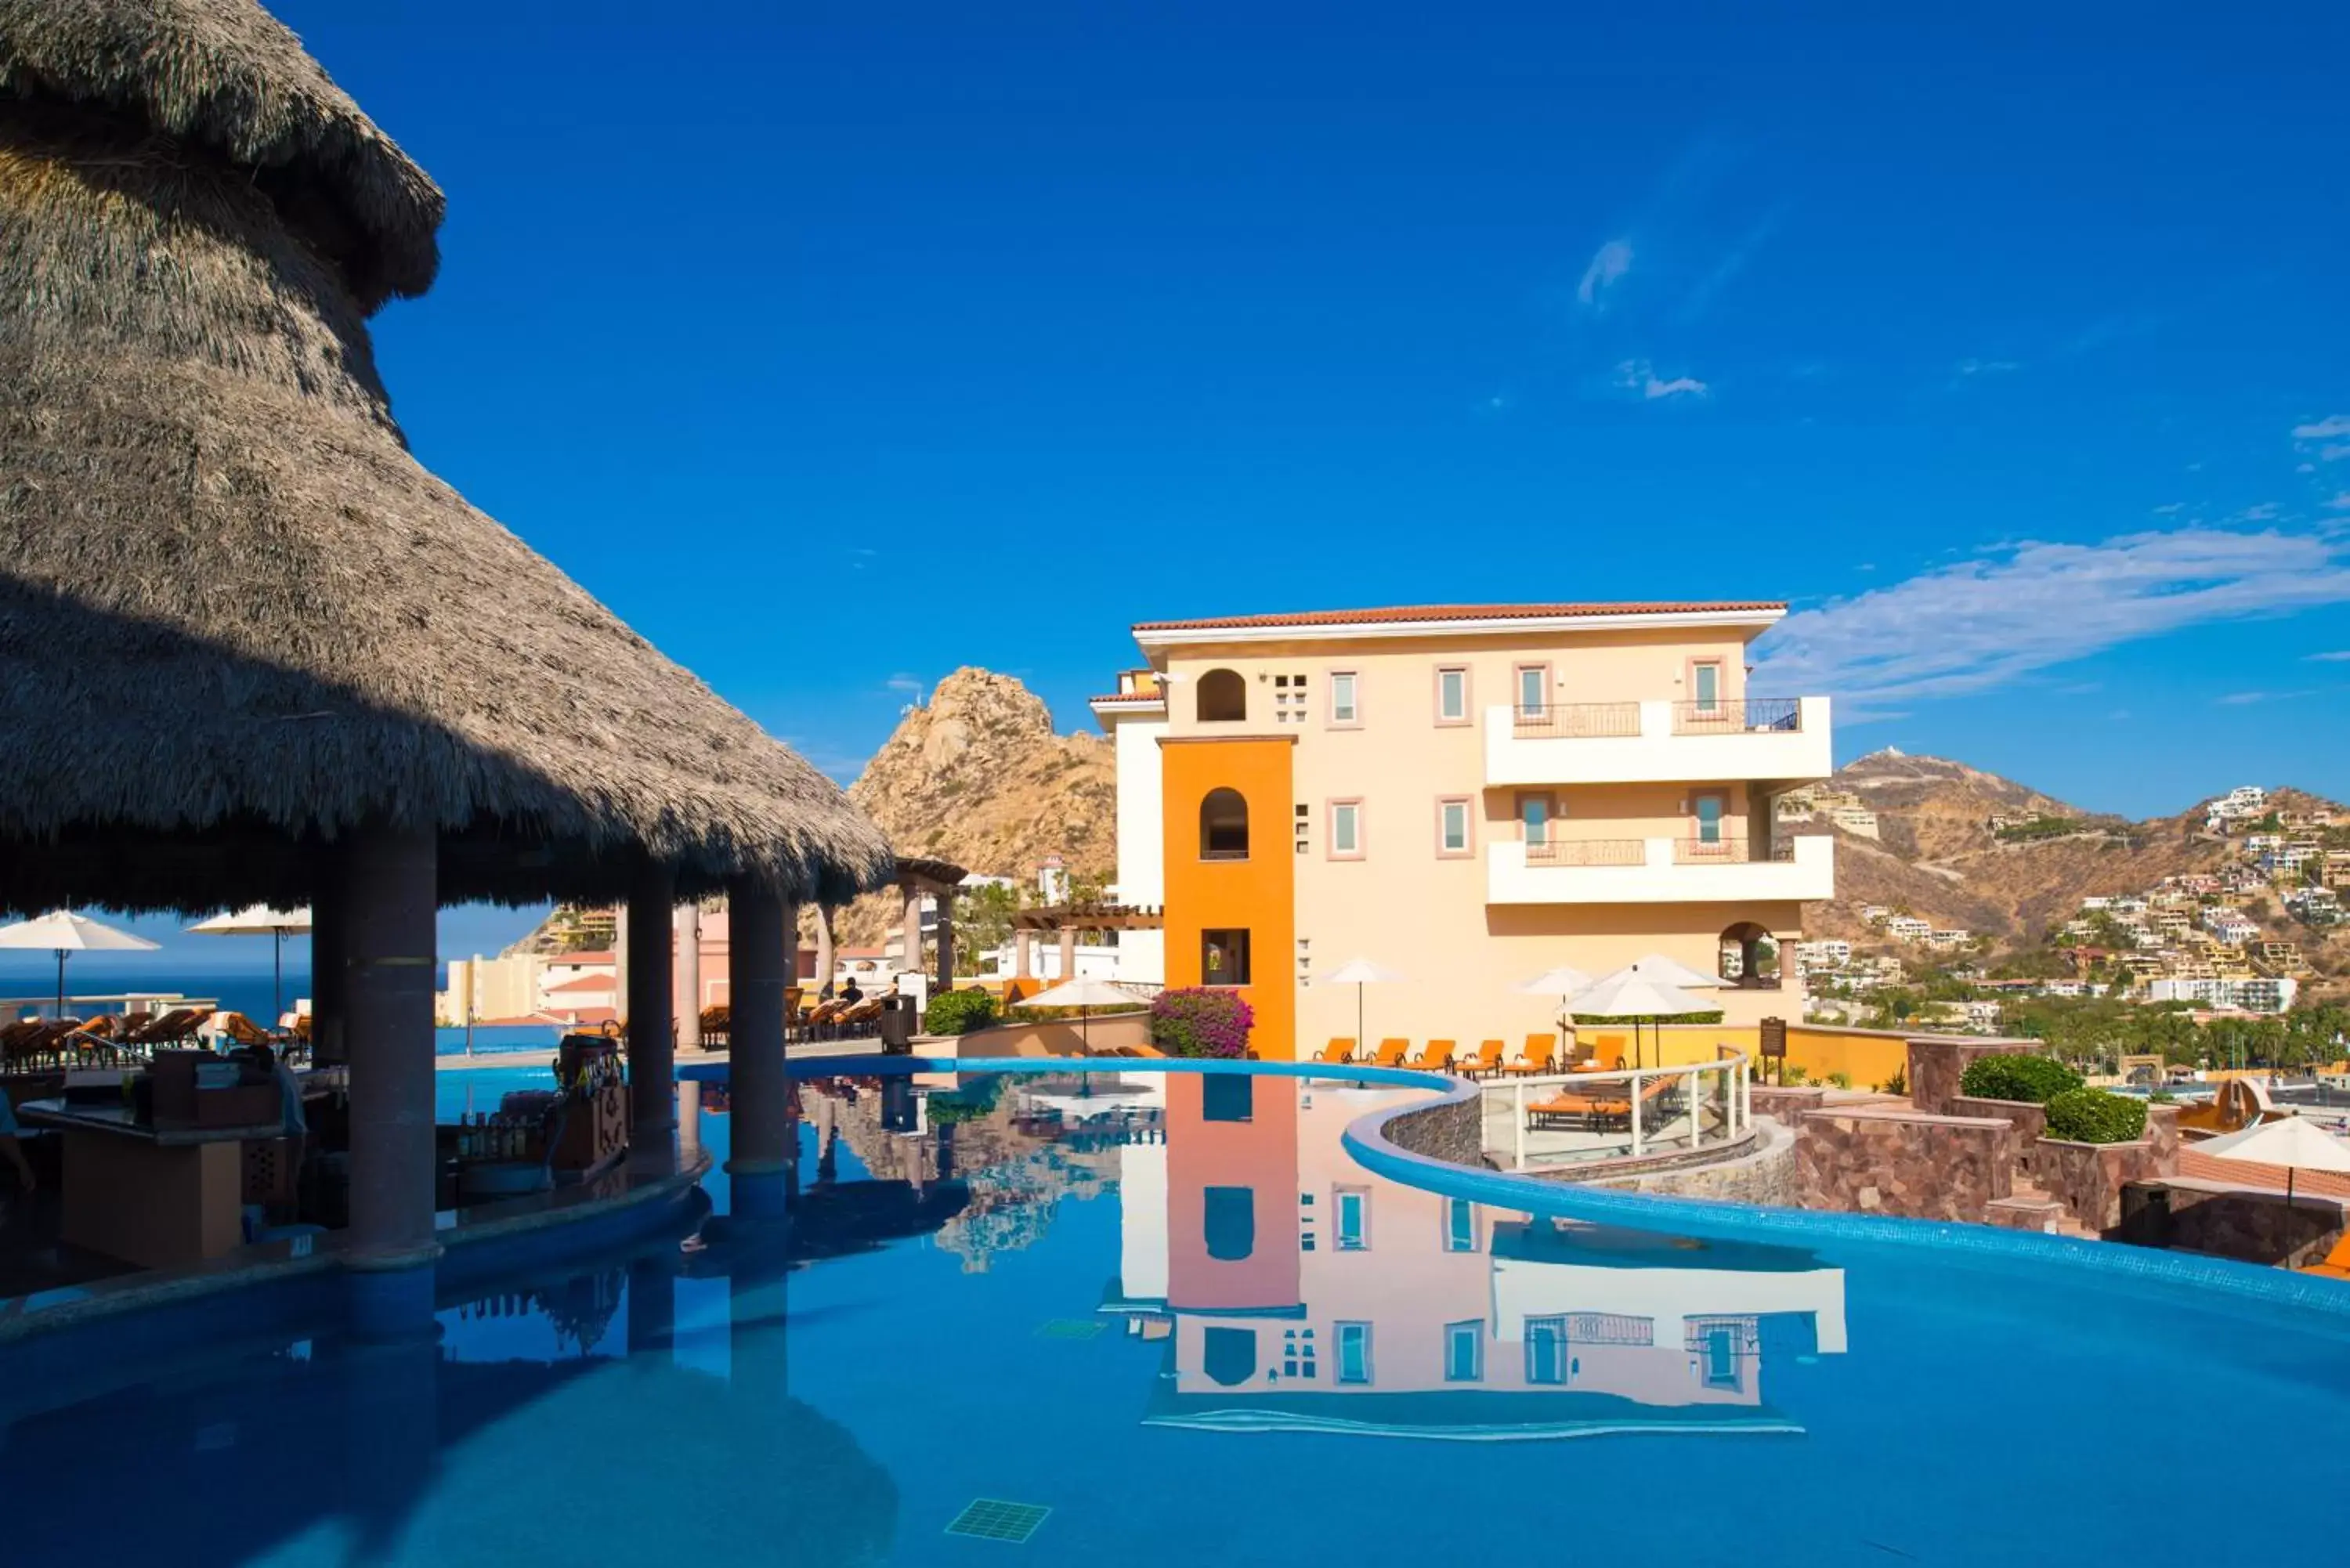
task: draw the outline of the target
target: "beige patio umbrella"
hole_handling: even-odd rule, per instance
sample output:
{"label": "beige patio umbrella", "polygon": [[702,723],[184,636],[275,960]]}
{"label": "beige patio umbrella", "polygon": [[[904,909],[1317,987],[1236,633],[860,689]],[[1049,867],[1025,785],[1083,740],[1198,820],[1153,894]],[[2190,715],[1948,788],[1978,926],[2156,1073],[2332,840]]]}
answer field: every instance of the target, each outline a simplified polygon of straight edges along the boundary
{"label": "beige patio umbrella", "polygon": [[1643,1022],[1655,1023],[1666,1019],[1717,1011],[1674,984],[1643,971],[1638,963],[1615,971],[1568,1000],[1565,1010],[1579,1022],[1587,1018],[1632,1023],[1635,1032],[1635,1068],[1640,1065],[1639,1026]]}
{"label": "beige patio umbrella", "polygon": [[62,909],[39,918],[0,929],[0,948],[55,950],[57,966],[56,1017],[65,1016],[65,966],[70,952],[88,950],[156,950],[160,944]]}
{"label": "beige patio umbrella", "polygon": [[310,909],[282,910],[265,905],[253,905],[244,909],[208,918],[186,929],[192,933],[223,936],[268,935],[273,938],[273,1009],[271,1024],[274,1028],[284,1011],[282,990],[282,958],[285,940],[289,935],[307,932],[313,928]]}
{"label": "beige patio umbrella", "polygon": [[1724,982],[1718,974],[1706,973],[1664,955],[1652,953],[1640,958],[1625,967],[1649,979],[1679,988],[1720,988]]}
{"label": "beige patio umbrella", "polygon": [[1586,972],[1568,965],[1558,965],[1513,989],[1522,993],[1546,996],[1557,999],[1561,1005],[1561,1022],[1565,1023],[1564,1000],[1589,989],[1594,982],[1593,978]]}
{"label": "beige patio umbrella", "polygon": [[2262,1122],[2194,1146],[2199,1152],[2222,1159],[2286,1168],[2288,1206],[2293,1203],[2294,1176],[2302,1168],[2334,1173],[2350,1173],[2350,1145],[2297,1115]]}
{"label": "beige patio umbrella", "polygon": [[1395,983],[1404,981],[1407,977],[1400,972],[1366,959],[1357,958],[1346,962],[1321,979],[1324,984],[1354,985],[1357,991],[1357,1047],[1358,1052],[1363,1051],[1363,986],[1371,983]]}
{"label": "beige patio umbrella", "polygon": [[1077,1007],[1080,1011],[1081,1040],[1089,1055],[1089,1015],[1091,1006],[1130,1008],[1146,1004],[1141,994],[1099,979],[1086,977],[1068,981],[1013,1003],[1017,1007]]}

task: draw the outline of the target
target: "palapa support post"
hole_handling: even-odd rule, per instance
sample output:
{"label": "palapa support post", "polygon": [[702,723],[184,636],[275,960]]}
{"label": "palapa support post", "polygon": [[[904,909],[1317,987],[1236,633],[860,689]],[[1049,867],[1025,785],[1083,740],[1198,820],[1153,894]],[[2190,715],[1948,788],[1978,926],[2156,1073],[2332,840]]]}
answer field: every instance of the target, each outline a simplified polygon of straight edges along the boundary
{"label": "palapa support post", "polygon": [[828,1000],[833,997],[835,989],[833,977],[836,962],[831,905],[818,903],[815,910],[816,972],[814,977],[818,1000]]}
{"label": "palapa support post", "polygon": [[770,886],[743,878],[730,887],[730,961],[732,1156],[728,1163],[734,1214],[778,1213],[784,1207],[793,1147],[785,1052],[785,1003],[793,971],[786,955],[786,938],[794,929],[791,907]]}
{"label": "palapa support post", "polygon": [[922,969],[920,921],[922,894],[919,885],[909,878],[899,883],[903,898],[901,922],[901,951],[900,971],[919,974]]}
{"label": "palapa support post", "polygon": [[671,867],[649,860],[639,867],[624,911],[632,941],[643,942],[644,951],[631,953],[623,1001],[627,1015],[628,1071],[629,1083],[631,1151],[638,1158],[669,1158],[675,1132],[673,997],[671,965],[656,961],[671,927],[676,881]]}
{"label": "palapa support post", "polygon": [[432,828],[370,826],[351,833],[342,860],[342,880],[348,896],[346,943],[350,1119],[349,1265],[361,1270],[401,1270],[430,1262],[436,1256],[433,997],[436,961],[437,844]]}
{"label": "palapa support post", "polygon": [[314,1066],[338,1065],[347,1062],[348,965],[348,893],[343,867],[343,848],[340,843],[320,846],[314,857],[311,933],[311,1056]]}

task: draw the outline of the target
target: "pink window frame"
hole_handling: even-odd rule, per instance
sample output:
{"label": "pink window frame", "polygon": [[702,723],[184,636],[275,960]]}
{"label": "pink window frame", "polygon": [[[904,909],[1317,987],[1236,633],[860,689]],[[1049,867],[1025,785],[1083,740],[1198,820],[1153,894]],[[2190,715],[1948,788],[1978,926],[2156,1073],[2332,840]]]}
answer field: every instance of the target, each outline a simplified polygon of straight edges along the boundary
{"label": "pink window frame", "polygon": [[[1471,795],[1447,795],[1439,797],[1435,803],[1434,836],[1436,855],[1439,859],[1466,859],[1474,857],[1476,832],[1476,799]],[[1463,844],[1459,849],[1447,847],[1444,839],[1444,818],[1446,808],[1454,805],[1461,805],[1464,825]]]}
{"label": "pink window frame", "polygon": [[[1443,664],[1436,667],[1432,675],[1431,700],[1434,722],[1440,727],[1461,727],[1473,724],[1474,716],[1473,679],[1471,666],[1464,664]],[[1450,718],[1444,715],[1442,700],[1443,676],[1457,670],[1461,677],[1462,711],[1459,718]]]}
{"label": "pink window frame", "polygon": [[[1326,800],[1326,858],[1336,861],[1362,860],[1367,857],[1367,814],[1362,797],[1336,797]],[[1338,850],[1336,842],[1336,809],[1341,806],[1352,806],[1356,814],[1356,847],[1350,851]]]}
{"label": "pink window frame", "polygon": [[[1350,730],[1363,728],[1363,677],[1359,669],[1327,669],[1324,671],[1326,689],[1328,693],[1325,706],[1325,728],[1334,730]],[[1354,706],[1355,716],[1348,720],[1340,720],[1336,715],[1336,679],[1342,675],[1352,680],[1355,690]]]}

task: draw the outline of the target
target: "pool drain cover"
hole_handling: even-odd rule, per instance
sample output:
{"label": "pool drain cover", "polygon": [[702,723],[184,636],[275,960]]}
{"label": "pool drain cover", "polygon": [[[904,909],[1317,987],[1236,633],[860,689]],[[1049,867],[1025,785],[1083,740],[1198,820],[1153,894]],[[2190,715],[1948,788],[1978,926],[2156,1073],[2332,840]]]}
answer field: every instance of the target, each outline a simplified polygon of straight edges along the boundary
{"label": "pool drain cover", "polygon": [[1026,1542],[1052,1511],[1048,1508],[998,1500],[980,1499],[970,1504],[946,1529],[944,1533],[1017,1543]]}
{"label": "pool drain cover", "polygon": [[1055,1340],[1089,1340],[1097,1336],[1103,1330],[1104,1325],[1099,1320],[1085,1319],[1055,1319],[1045,1322],[1036,1332],[1040,1337]]}

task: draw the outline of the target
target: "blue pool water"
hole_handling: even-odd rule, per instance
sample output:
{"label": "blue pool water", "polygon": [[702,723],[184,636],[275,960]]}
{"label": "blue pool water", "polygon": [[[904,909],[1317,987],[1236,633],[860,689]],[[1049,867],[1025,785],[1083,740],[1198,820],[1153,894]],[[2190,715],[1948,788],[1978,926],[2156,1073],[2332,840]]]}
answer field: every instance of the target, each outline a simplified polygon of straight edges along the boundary
{"label": "blue pool water", "polygon": [[[2340,1456],[2350,1449],[2350,1315],[2092,1270],[1858,1240],[1682,1239],[1457,1198],[1369,1174],[1341,1141],[1350,1123],[1427,1093],[1279,1078],[1134,1075],[1122,1079],[830,1079],[801,1085],[797,1197],[788,1223],[733,1220],[723,1170],[705,1184],[712,1203],[603,1253],[446,1290],[433,1334],[394,1345],[355,1343],[316,1292],[244,1300],[183,1342],[0,1352],[0,1562],[234,1563],[2273,1563],[2281,1540],[2327,1541]],[[1024,1543],[948,1533],[982,1500],[1045,1510]],[[536,1067],[442,1075],[443,1113],[545,1080]],[[729,1118],[704,1109],[700,1140],[723,1163]]]}

